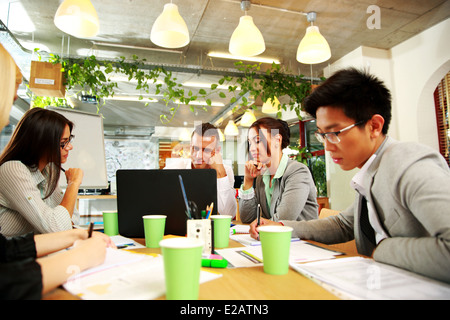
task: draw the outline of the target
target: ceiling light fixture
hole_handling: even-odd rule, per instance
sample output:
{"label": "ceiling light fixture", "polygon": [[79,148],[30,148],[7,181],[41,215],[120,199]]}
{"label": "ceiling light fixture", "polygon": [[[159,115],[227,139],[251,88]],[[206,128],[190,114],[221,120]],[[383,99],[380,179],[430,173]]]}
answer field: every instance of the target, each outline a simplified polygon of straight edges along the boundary
{"label": "ceiling light fixture", "polygon": [[240,125],[243,127],[250,127],[256,120],[253,110],[247,109],[241,119]]}
{"label": "ceiling light fixture", "polygon": [[219,136],[219,140],[222,142],[226,140],[225,136],[220,128],[218,130]]}
{"label": "ceiling light fixture", "polygon": [[227,59],[240,60],[256,62],[266,63],[273,64],[271,63],[280,64],[280,60],[272,58],[254,57],[238,56],[227,53],[217,52],[209,52],[207,55],[210,57],[223,58]]}
{"label": "ceiling light fixture", "polygon": [[239,135],[239,131],[236,125],[233,120],[229,120],[228,124],[227,125],[224,130],[224,134],[227,136],[237,136]]}
{"label": "ceiling light fixture", "polygon": [[313,23],[316,19],[316,12],[308,12],[307,15],[307,20],[312,24],[307,29],[305,35],[301,41],[298,47],[297,54],[297,60],[302,63],[307,64],[315,64],[320,63],[326,61],[331,57],[331,53],[330,48],[325,38],[321,34],[318,27],[313,25]]}
{"label": "ceiling light fixture", "polygon": [[[212,101],[211,104],[209,104],[205,101],[201,101],[195,100],[194,101],[190,101],[189,104],[182,103],[184,104],[182,105],[191,105],[204,106],[219,107],[223,107],[226,105],[224,104],[225,103]],[[173,101],[178,104],[181,104],[181,102],[182,101],[178,100]]]}
{"label": "ceiling light fixture", "polygon": [[[199,82],[191,81],[187,81],[183,83],[184,88],[185,87],[189,87],[204,88],[211,88],[211,85],[214,83]],[[228,90],[229,86],[225,85],[217,85],[217,89],[221,89]],[[241,87],[237,86],[236,90],[241,90]]]}
{"label": "ceiling light fixture", "polygon": [[96,36],[99,30],[99,19],[96,11],[90,0],[65,0],[59,7],[56,12],[54,19],[54,23],[59,29],[68,34],[80,38],[88,38]]}
{"label": "ceiling light fixture", "polygon": [[271,98],[267,99],[264,103],[262,107],[262,112],[268,114],[274,114],[278,113],[280,103],[276,96],[275,98],[274,96],[274,100],[273,102]]}
{"label": "ceiling light fixture", "polygon": [[157,18],[152,27],[150,39],[153,43],[161,47],[168,48],[178,48],[186,46],[190,40],[189,32],[185,22],[179,13],[177,5],[170,3],[164,5],[163,11]]}
{"label": "ceiling light fixture", "polygon": [[231,37],[229,44],[229,50],[233,55],[244,56],[253,56],[258,55],[265,51],[265,45],[263,37],[261,33],[254,23],[252,17],[247,15],[247,12],[250,8],[251,2],[247,0],[241,0],[241,8],[245,13],[245,15],[240,17],[239,23],[237,27],[234,31]]}
{"label": "ceiling light fixture", "polygon": [[163,52],[179,54],[183,53],[183,51],[179,50],[163,49],[159,48],[141,47],[143,46],[128,45],[116,43],[112,43],[102,42],[92,41],[93,45],[102,46],[114,47],[130,49],[134,49],[151,51],[158,52]]}
{"label": "ceiling light fixture", "polygon": [[120,95],[116,95],[112,96],[103,98],[106,100],[126,101],[133,101],[149,103],[154,103],[158,102],[158,99],[152,98],[154,97],[142,96],[143,97],[138,96]]}

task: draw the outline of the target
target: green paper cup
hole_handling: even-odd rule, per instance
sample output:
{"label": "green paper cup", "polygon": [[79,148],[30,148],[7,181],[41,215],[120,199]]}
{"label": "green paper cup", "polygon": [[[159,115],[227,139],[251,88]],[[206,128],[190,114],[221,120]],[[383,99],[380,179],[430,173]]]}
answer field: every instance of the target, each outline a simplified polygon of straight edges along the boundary
{"label": "green paper cup", "polygon": [[159,248],[159,243],[163,238],[165,229],[166,215],[144,215],[143,218],[144,229],[146,248]]}
{"label": "green paper cup", "polygon": [[211,215],[210,218],[213,219],[214,227],[213,225],[214,231],[214,247],[217,248],[224,248],[228,247],[229,243],[229,241],[231,221],[232,216],[230,215]]}
{"label": "green paper cup", "polygon": [[114,236],[119,234],[118,227],[118,212],[116,211],[105,211],[104,210],[103,215],[104,233],[109,236]]}
{"label": "green paper cup", "polygon": [[263,268],[265,273],[275,275],[280,275],[287,274],[289,267],[289,255],[292,232],[293,228],[284,226],[262,226],[258,228],[262,248],[263,262]]}
{"label": "green paper cup", "polygon": [[203,241],[196,239],[195,238],[171,238],[162,240],[159,244],[163,255],[165,277],[166,291],[166,300],[198,300],[199,290],[200,271],[203,246]]}

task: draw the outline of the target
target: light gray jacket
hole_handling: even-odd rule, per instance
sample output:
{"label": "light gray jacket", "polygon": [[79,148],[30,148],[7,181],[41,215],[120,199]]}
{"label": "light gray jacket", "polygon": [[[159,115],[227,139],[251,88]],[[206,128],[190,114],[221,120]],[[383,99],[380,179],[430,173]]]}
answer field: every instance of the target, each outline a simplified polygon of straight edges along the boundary
{"label": "light gray jacket", "polygon": [[276,221],[283,220],[309,220],[318,218],[318,207],[316,193],[316,189],[309,169],[303,164],[289,159],[284,173],[281,179],[274,179],[274,186],[270,208],[268,208],[264,182],[262,176],[258,176],[256,180],[254,197],[250,199],[239,199],[239,210],[241,222],[250,223],[256,219],[257,204],[261,204],[262,213],[262,217]]}
{"label": "light gray jacket", "polygon": [[426,146],[410,142],[400,143],[388,137],[387,141],[381,146],[373,163],[369,168],[364,182],[365,190],[369,190],[368,201],[373,203],[388,239],[382,240],[375,249],[360,231],[360,207],[361,199],[358,194],[353,205],[338,215],[316,221],[292,223],[286,220],[284,224],[294,227],[294,236],[330,244],[348,241],[354,238],[359,253],[371,256],[373,251],[373,258],[377,261],[397,266],[441,281],[450,282],[450,171],[448,165],[442,156],[434,150]]}

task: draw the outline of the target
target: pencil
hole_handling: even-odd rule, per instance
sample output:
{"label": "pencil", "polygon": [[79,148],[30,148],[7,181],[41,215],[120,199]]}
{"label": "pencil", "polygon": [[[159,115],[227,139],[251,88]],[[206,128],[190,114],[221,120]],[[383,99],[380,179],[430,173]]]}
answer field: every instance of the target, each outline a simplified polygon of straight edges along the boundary
{"label": "pencil", "polygon": [[206,218],[209,219],[213,209],[214,203],[213,205],[213,201],[210,206],[210,208]]}
{"label": "pencil", "polygon": [[90,223],[88,231],[88,238],[91,238],[93,230],[94,224],[95,223],[91,222]]}

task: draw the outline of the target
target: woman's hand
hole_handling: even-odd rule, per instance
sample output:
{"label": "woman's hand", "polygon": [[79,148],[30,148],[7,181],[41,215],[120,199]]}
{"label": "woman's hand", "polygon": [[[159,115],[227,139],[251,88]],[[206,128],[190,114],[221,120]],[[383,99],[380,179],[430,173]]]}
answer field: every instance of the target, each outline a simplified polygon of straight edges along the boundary
{"label": "woman's hand", "polygon": [[117,248],[115,244],[109,236],[101,232],[93,232],[92,234],[92,238],[98,238],[103,240],[108,248],[112,248],[116,249]]}
{"label": "woman's hand", "polygon": [[257,220],[253,221],[250,225],[249,232],[251,237],[257,240],[259,240],[259,235],[258,228],[259,226],[268,225],[274,225],[279,226],[277,225],[282,225],[281,223],[272,221],[264,218],[260,218],[260,223],[258,226],[258,222]]}
{"label": "woman's hand", "polygon": [[245,167],[244,178],[243,189],[246,190],[252,187],[253,187],[253,182],[256,177],[260,175],[264,172],[266,168],[265,164],[258,162],[254,160],[250,160],[246,162]]}
{"label": "woman's hand", "polygon": [[84,174],[82,169],[78,168],[70,168],[65,171],[65,173],[66,177],[68,186],[70,184],[81,185],[83,177]]}

